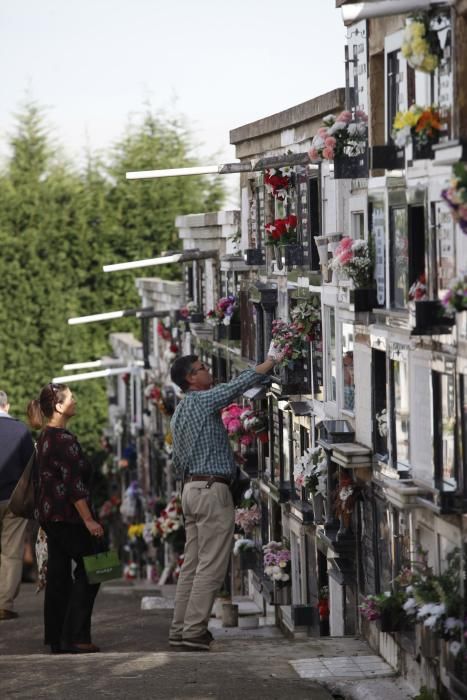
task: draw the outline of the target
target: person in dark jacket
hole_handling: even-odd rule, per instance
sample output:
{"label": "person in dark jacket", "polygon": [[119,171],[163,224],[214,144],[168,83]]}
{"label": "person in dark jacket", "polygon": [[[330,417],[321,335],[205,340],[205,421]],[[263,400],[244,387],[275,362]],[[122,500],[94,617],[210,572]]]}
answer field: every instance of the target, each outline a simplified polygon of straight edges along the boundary
{"label": "person in dark jacket", "polygon": [[[88,582],[82,557],[96,552],[95,540],[103,536],[103,528],[93,515],[91,505],[91,486],[92,468],[84,456],[77,438],[67,430],[68,421],[75,415],[76,403],[69,386],[51,383],[42,388],[39,398],[30,402],[28,406],[28,417],[33,428],[43,428],[37,441],[38,485],[37,507],[39,523],[46,533],[48,550],[47,576],[44,605],[45,644],[50,645],[52,653],[96,653],[100,649],[91,642],[91,618],[94,602],[99,586]],[[72,561],[75,565],[72,573]]]}
{"label": "person in dark jacket", "polygon": [[32,438],[26,426],[20,421],[10,416],[8,397],[4,391],[0,391],[0,620],[10,620],[18,617],[18,613],[14,609],[14,601],[19,591],[22,575],[24,543],[25,532],[28,521],[13,514],[7,506],[12,493],[24,470],[34,450]]}

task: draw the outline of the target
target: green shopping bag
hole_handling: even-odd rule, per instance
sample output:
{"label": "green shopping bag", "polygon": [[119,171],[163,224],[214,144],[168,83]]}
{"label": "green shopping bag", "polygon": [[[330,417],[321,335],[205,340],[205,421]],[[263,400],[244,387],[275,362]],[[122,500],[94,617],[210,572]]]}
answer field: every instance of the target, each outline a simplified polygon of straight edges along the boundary
{"label": "green shopping bag", "polygon": [[122,565],[119,559],[118,554],[114,549],[107,551],[83,557],[84,566],[88,579],[89,583],[94,584],[114,579],[121,578],[122,574]]}

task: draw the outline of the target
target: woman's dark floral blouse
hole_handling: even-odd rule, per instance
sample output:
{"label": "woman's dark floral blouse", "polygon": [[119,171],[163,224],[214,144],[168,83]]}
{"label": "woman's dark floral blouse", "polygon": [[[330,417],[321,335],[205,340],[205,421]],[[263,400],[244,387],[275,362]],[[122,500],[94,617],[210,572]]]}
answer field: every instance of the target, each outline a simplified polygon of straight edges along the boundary
{"label": "woman's dark floral blouse", "polygon": [[75,507],[74,502],[85,498],[90,508],[90,484],[92,472],[91,466],[84,457],[82,450],[75,436],[65,429],[46,427],[39,436],[37,444],[38,466],[38,497],[37,501],[38,519],[40,523],[52,522],[83,523]]}

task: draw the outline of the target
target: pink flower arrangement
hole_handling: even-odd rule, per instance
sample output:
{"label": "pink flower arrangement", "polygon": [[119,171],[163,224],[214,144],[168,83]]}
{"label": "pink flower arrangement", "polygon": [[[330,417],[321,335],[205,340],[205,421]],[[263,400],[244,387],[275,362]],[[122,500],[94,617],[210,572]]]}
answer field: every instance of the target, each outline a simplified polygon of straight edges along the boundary
{"label": "pink flower arrangement", "polygon": [[235,523],[246,535],[250,534],[261,521],[261,512],[258,505],[255,504],[249,508],[240,508],[235,510]]}
{"label": "pink flower arrangement", "polygon": [[356,111],[354,120],[351,111],[343,111],[336,117],[333,115],[329,115],[323,119],[324,126],[320,127],[317,133],[313,139],[309,154],[311,161],[322,160],[333,160],[336,156],[347,155],[355,155],[359,153],[367,139],[367,116],[364,112]]}
{"label": "pink flower arrangement", "polygon": [[371,285],[372,263],[367,242],[359,239],[355,240],[346,236],[341,241],[337,247],[332,261],[330,266],[332,270],[345,273],[354,283],[357,288],[364,288]]}
{"label": "pink flower arrangement", "polygon": [[251,417],[252,412],[251,409],[247,409],[235,403],[233,403],[222,410],[221,417],[224,426],[227,430],[229,437],[234,440],[245,446],[252,444],[254,441],[254,436],[251,431],[251,430],[246,424],[247,419]]}

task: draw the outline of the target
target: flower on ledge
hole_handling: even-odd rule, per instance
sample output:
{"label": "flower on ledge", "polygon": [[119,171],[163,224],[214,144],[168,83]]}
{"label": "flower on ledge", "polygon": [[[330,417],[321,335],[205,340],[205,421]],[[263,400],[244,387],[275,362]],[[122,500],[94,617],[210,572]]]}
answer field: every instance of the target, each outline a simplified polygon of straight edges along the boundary
{"label": "flower on ledge", "polygon": [[401,52],[406,61],[413,69],[428,73],[432,73],[438,65],[441,50],[437,32],[431,29],[430,18],[427,12],[420,12],[412,15],[410,23],[406,27],[404,31]]}
{"label": "flower on ledge", "polygon": [[292,214],[284,219],[277,219],[272,223],[267,224],[265,228],[266,234],[266,245],[282,245],[296,243],[297,241],[297,217]]}
{"label": "flower on ledge", "polygon": [[440,120],[439,112],[436,107],[421,107],[414,104],[406,112],[397,112],[393,122],[393,136],[395,144],[399,147],[404,147],[413,135],[420,145],[425,145],[437,140],[440,131],[442,127]]}
{"label": "flower on ledge", "polygon": [[467,273],[461,278],[454,278],[448,290],[441,301],[447,310],[451,312],[458,312],[467,311]]}
{"label": "flower on ledge", "polygon": [[345,527],[348,527],[352,516],[359,492],[359,487],[355,484],[350,476],[342,475],[335,492],[334,505],[336,517],[341,517]]}
{"label": "flower on ledge", "polygon": [[418,278],[411,286],[408,292],[408,299],[411,301],[419,301],[426,300],[428,296],[427,294],[426,277],[424,272]]}
{"label": "flower on ledge", "polygon": [[278,349],[283,356],[282,360],[276,364],[279,367],[288,365],[295,360],[305,357],[307,353],[307,345],[310,341],[309,336],[305,333],[300,325],[295,322],[288,323],[280,319],[275,319],[272,324],[272,331],[271,336],[274,347]]}
{"label": "flower on ledge", "polygon": [[313,495],[318,493],[324,496],[326,492],[327,462],[324,451],[321,447],[307,449],[304,454],[294,465],[294,478],[296,486],[300,487],[304,486],[308,487]]}
{"label": "flower on ledge", "polygon": [[453,175],[449,187],[442,190],[441,195],[444,200],[449,207],[454,221],[458,223],[463,233],[467,234],[467,170],[463,162],[458,162],[453,167]]}
{"label": "flower on ledge", "polygon": [[363,151],[366,145],[368,116],[363,111],[357,111],[354,117],[350,111],[343,111],[339,116],[329,115],[323,119],[323,126],[319,128],[313,139],[309,155],[311,161],[322,160],[330,160],[343,155],[355,156]]}
{"label": "flower on ledge", "polygon": [[162,320],[159,320],[157,326],[157,333],[160,338],[168,342],[171,341],[171,331],[169,327],[165,326],[165,325]]}
{"label": "flower on ledge", "polygon": [[226,325],[230,325],[232,318],[239,308],[237,296],[233,295],[229,295],[219,299],[214,309],[209,311],[206,316],[209,323],[216,325],[222,324]]}
{"label": "flower on ledge", "polygon": [[197,304],[193,301],[188,301],[186,305],[179,310],[180,316],[185,319],[188,319],[191,314],[194,313],[198,312],[198,308]]}
{"label": "flower on ledge", "polygon": [[332,270],[345,273],[354,283],[357,288],[365,288],[371,285],[372,262],[368,245],[366,241],[360,239],[356,240],[348,237],[344,237],[335,250],[333,259],[330,265]]}
{"label": "flower on ledge", "polygon": [[291,551],[281,542],[271,541],[263,546],[263,558],[264,572],[266,576],[276,583],[286,585],[290,580],[290,571]]}
{"label": "flower on ledge", "polygon": [[289,187],[290,187],[290,177],[286,174],[284,174],[282,169],[269,168],[264,171],[264,183],[268,192],[280,201],[287,199]]}
{"label": "flower on ledge", "polygon": [[388,437],[388,418],[387,409],[383,408],[380,412],[375,414],[375,417],[377,425],[378,434],[382,437]]}

